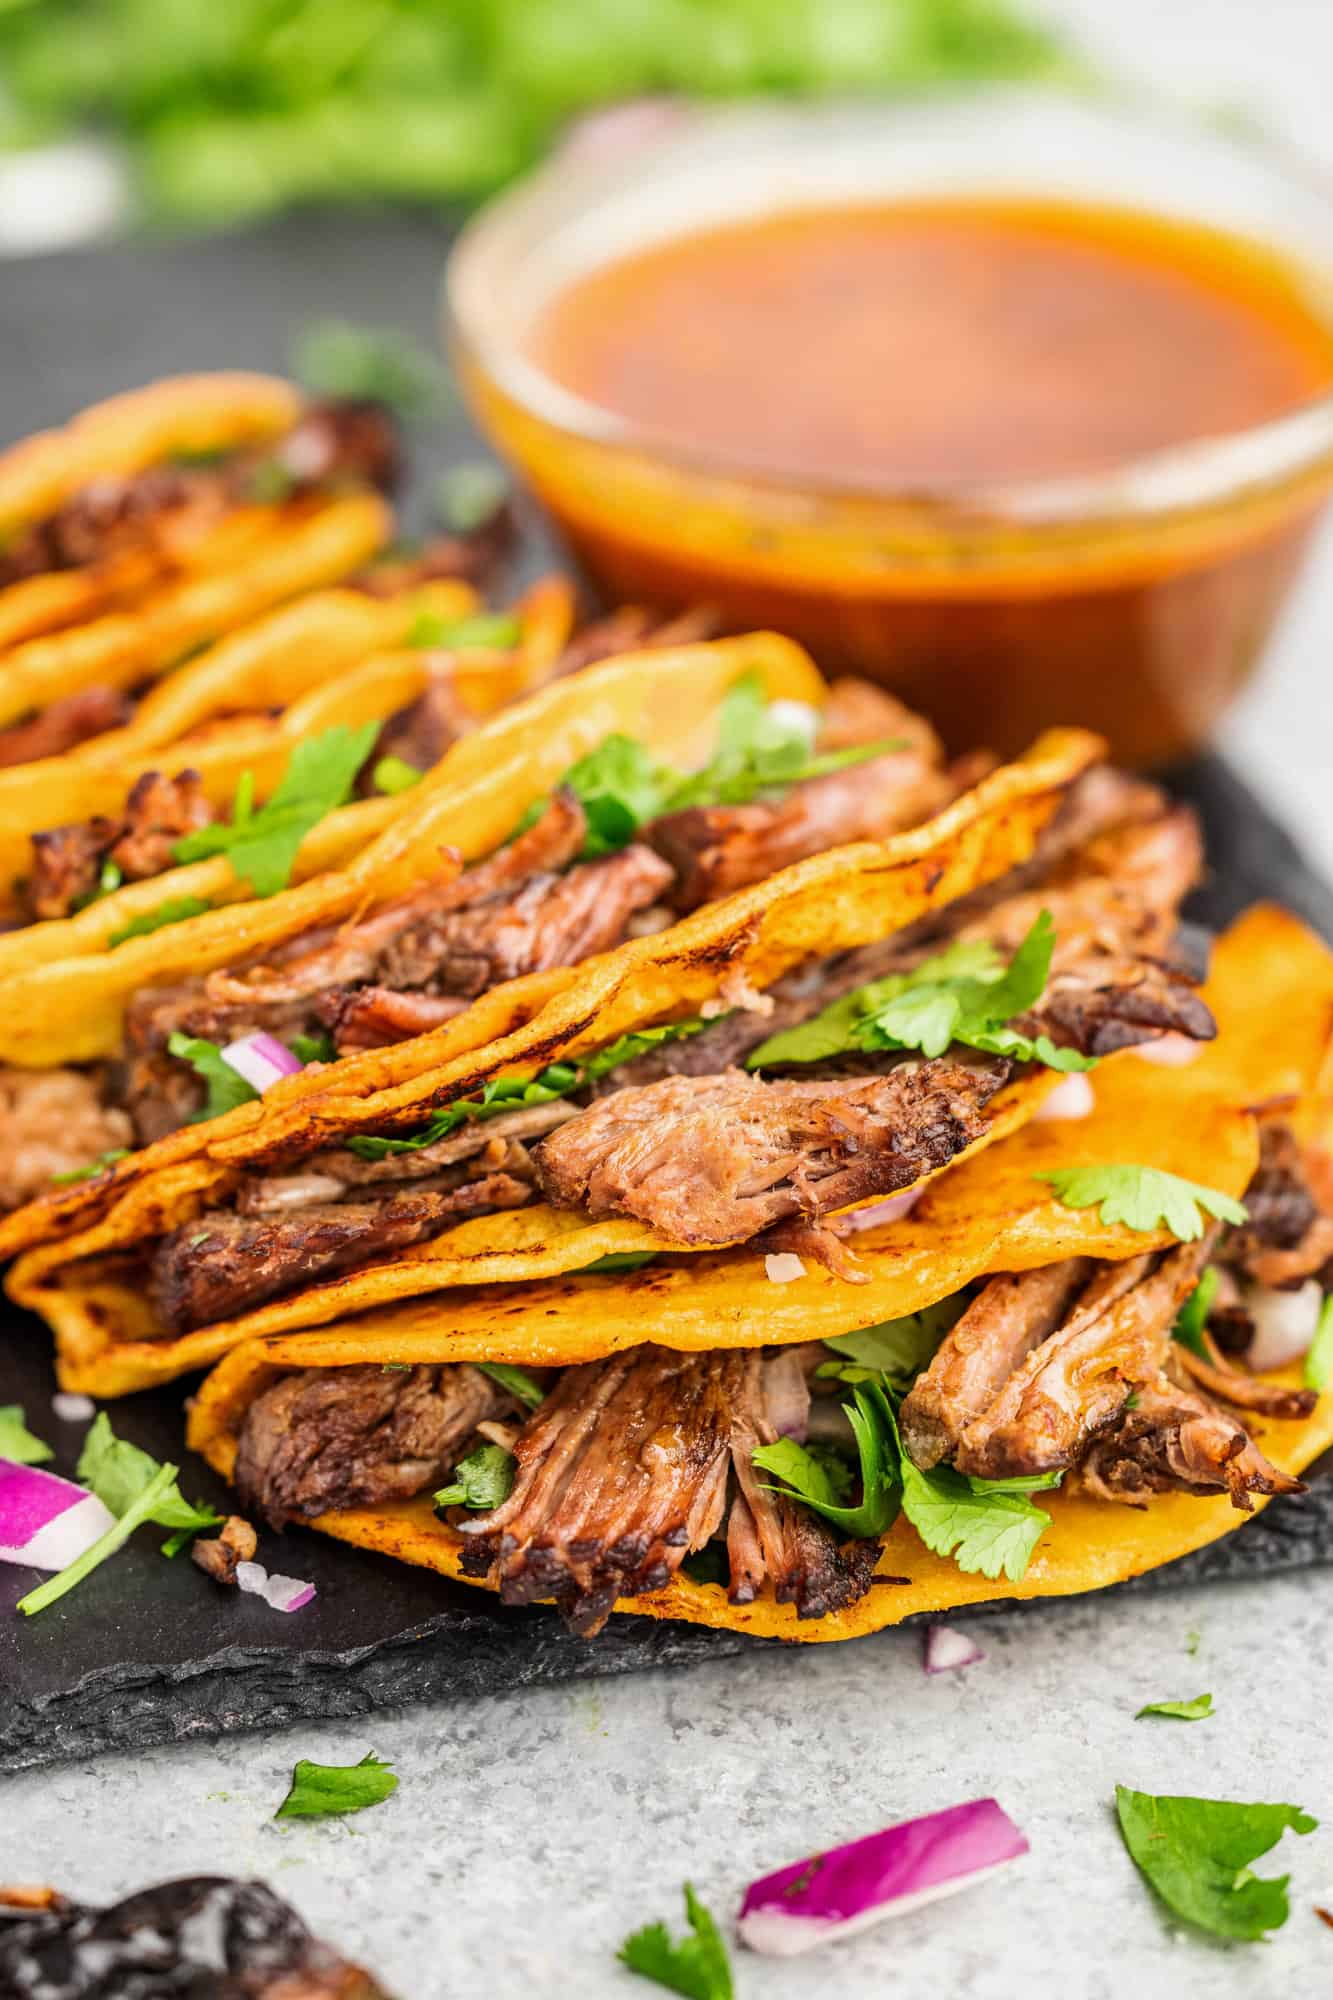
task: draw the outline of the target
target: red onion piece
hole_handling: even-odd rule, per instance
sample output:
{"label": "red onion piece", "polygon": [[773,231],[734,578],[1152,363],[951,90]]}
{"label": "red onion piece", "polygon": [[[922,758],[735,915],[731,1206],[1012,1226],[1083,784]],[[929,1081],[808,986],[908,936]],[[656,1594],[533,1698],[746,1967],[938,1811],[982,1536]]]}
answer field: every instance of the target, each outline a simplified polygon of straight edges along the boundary
{"label": "red onion piece", "polygon": [[1046,1120],[1053,1121],[1078,1120],[1089,1116],[1095,1108],[1095,1097],[1092,1083],[1087,1073],[1071,1072],[1063,1077],[1059,1083],[1049,1092],[1033,1115],[1034,1122]]}
{"label": "red onion piece", "polygon": [[1166,1067],[1179,1067],[1186,1066],[1198,1058],[1202,1052],[1203,1044],[1181,1033],[1171,1031],[1155,1039],[1137,1046],[1133,1052],[1144,1059]]}
{"label": "red onion piece", "polygon": [[902,1914],[981,1880],[1028,1852],[1029,1843],[993,1798],[984,1798],[909,1821],[793,1864],[748,1886],[738,1920],[739,1935],[751,1949],[771,1955],[793,1955],[856,1932],[891,1914]]}
{"label": "red onion piece", "polygon": [[937,1674],[964,1668],[984,1661],[986,1654],[970,1637],[955,1627],[940,1623],[931,1623],[926,1630],[923,1665],[926,1674]]}
{"label": "red onion piece", "polygon": [[304,1067],[299,1058],[284,1044],[267,1032],[259,1031],[234,1041],[221,1049],[220,1058],[261,1095],[284,1078],[297,1073]]}
{"label": "red onion piece", "polygon": [[314,1598],[317,1590],[313,1583],[279,1574],[270,1575],[262,1564],[244,1561],[237,1564],[236,1573],[237,1585],[242,1592],[259,1595],[274,1609],[290,1613],[302,1608]]}
{"label": "red onion piece", "polygon": [[1254,1332],[1244,1358],[1248,1367],[1258,1374],[1281,1368],[1305,1353],[1313,1340],[1322,1309],[1323,1293],[1319,1281],[1312,1277],[1294,1291],[1287,1292],[1257,1286],[1245,1287],[1243,1304],[1253,1323]]}
{"label": "red onion piece", "polygon": [[65,1568],[101,1538],[114,1524],[114,1517],[101,1501],[78,1484],[39,1468],[0,1460],[0,1560],[54,1572]]}
{"label": "red onion piece", "polygon": [[66,1392],[59,1392],[52,1396],[52,1410],[58,1420],[71,1423],[91,1421],[97,1411],[93,1399],[85,1395]]}
{"label": "red onion piece", "polygon": [[903,1192],[845,1213],[838,1218],[840,1228],[852,1231],[866,1230],[903,1219],[910,1214],[925,1192],[925,1185],[921,1184]]}

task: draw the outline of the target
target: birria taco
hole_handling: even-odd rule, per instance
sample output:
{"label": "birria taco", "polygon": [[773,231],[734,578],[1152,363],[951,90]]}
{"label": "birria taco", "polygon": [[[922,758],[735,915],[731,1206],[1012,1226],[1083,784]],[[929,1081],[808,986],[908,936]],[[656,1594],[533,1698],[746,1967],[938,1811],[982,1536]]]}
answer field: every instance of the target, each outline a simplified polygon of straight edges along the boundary
{"label": "birria taco", "polygon": [[[191,859],[192,837],[225,818],[241,785],[252,807],[262,807],[285,780],[299,747],[335,728],[372,738],[360,772],[353,765],[347,789],[361,795],[402,792],[469,726],[552,675],[572,625],[573,595],[564,580],[549,578],[509,613],[486,615],[467,584],[442,582],[378,600],[347,590],[317,592],[231,635],[151,691],[131,723],[67,755],[0,771],[0,921],[0,974],[105,946],[133,918],[178,898],[174,884],[160,879]],[[121,887],[153,880],[162,884],[158,897],[120,898]],[[244,891],[234,876],[230,901]],[[65,923],[92,909],[81,925]]]}
{"label": "birria taco", "polygon": [[595,1633],[613,1607],[789,1638],[835,1639],[984,1598],[1061,1595],[1107,1585],[1160,1565],[1229,1531],[1272,1495],[1300,1490],[1299,1474],[1333,1439],[1333,1400],[1302,1384],[1298,1358],[1330,1320],[1321,1300],[1333,1273],[1333,1104],[1328,1096],[1333,957],[1290,917],[1259,908],[1220,940],[1205,997],[1221,1032],[1183,1068],[1122,1056],[1092,1076],[1091,1096],[977,1154],[931,1185],[910,1213],[860,1236],[861,1286],[740,1250],[382,1307],[312,1332],[253,1340],[220,1361],[193,1404],[190,1442],[238,1486],[241,1504],[279,1526],[306,1521],[344,1540],[496,1588],[507,1602],[553,1601],[576,1631]]}
{"label": "birria taco", "polygon": [[309,402],[292,385],[266,377],[239,374],[177,378],[100,404],[62,429],[30,438],[0,456],[0,768],[60,755],[132,720],[137,695],[192,651],[288,599],[364,569],[389,537],[393,519],[380,493],[396,476],[399,446],[391,418],[378,404]]}
{"label": "birria taco", "polygon": [[[110,1394],[201,1365],[251,1334],[293,1330],[404,1296],[471,1283],[528,1281],[623,1253],[754,1241],[823,1258],[849,1283],[859,1275],[833,1215],[909,1188],[1022,1124],[1058,1077],[1110,1051],[1173,1033],[1207,1038],[1213,1023],[1189,972],[1169,962],[1178,903],[1200,865],[1194,824],[1153,789],[1101,767],[1096,738],[1058,731],[909,831],[829,849],[829,832],[866,805],[850,781],[874,764],[873,811],[904,810],[921,784],[953,785],[915,746],[848,761],[854,746],[814,752],[814,771],[782,788],[768,765],[761,799],[702,804],[719,786],[717,755],[694,779],[671,778],[672,812],[608,776],[604,751],[586,761],[533,822],[415,933],[435,978],[466,967],[479,997],[458,1011],[434,985],[422,991],[442,1026],[405,1042],[403,995],[380,975],[363,985],[377,933],[350,926],[318,954],[210,989],[233,1033],[256,1005],[286,1007],[262,1032],[304,1032],[311,1013],[333,1033],[386,1044],[275,1084],[262,1103],[181,1131],[84,1185],[30,1206],[0,1231],[0,1249],[33,1246],[10,1274],[11,1293],[54,1325],[63,1377]],[[759,705],[747,675],[724,703],[726,768],[739,789],[736,740],[788,722]],[[563,937],[586,937],[589,911],[601,922],[655,912],[645,932],[573,969]],[[536,941],[535,969],[491,987],[497,952]],[[555,826],[566,871],[531,877],[531,848]],[[824,720],[867,711],[868,695],[833,690]],[[753,882],[657,928],[730,878]],[[579,1181],[568,1165],[601,1150],[607,1170]],[[592,825],[613,852],[574,860]],[[592,670],[585,688],[618,684],[625,668]],[[640,1171],[626,1174],[613,1145],[627,1136]]]}

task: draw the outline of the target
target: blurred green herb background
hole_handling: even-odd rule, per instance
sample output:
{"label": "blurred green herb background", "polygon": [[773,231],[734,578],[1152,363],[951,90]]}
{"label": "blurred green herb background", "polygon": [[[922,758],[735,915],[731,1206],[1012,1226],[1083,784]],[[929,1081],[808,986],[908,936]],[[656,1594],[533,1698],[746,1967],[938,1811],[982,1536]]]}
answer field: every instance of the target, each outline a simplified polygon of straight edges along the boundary
{"label": "blurred green herb background", "polygon": [[534,161],[574,117],[601,104],[661,92],[713,97],[763,93],[884,92],[984,77],[1050,75],[1064,66],[1057,44],[1003,0],[0,0],[0,140],[16,147],[93,129],[124,144],[148,215],[180,226],[222,223],[298,204],[384,199],[423,202],[476,198]]}

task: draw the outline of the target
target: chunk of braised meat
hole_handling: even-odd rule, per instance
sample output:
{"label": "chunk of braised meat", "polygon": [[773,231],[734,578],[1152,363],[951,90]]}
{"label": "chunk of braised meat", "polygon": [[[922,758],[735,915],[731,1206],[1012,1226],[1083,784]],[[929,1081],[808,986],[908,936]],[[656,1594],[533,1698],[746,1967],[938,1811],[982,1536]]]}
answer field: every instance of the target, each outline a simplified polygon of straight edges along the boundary
{"label": "chunk of braised meat", "polygon": [[261,1882],[204,1876],[161,1883],[104,1908],[74,1903],[50,1891],[36,1903],[29,1891],[17,1907],[6,1906],[7,1891],[0,1890],[0,1991],[7,2000],[390,2000],[386,1992],[365,1972],[312,1935],[295,1911]]}
{"label": "chunk of braised meat", "polygon": [[1177,1373],[1186,1377],[1209,1396],[1239,1408],[1277,1419],[1298,1420],[1309,1415],[1317,1403],[1318,1393],[1312,1389],[1292,1387],[1265,1379],[1231,1363],[1212,1339],[1210,1329],[1205,1329],[1200,1337],[1206,1351],[1206,1359],[1181,1343],[1173,1357]]}
{"label": "chunk of braised meat", "polygon": [[0,729],[0,769],[63,754],[91,738],[123,726],[133,713],[134,704],[130,696],[117,689],[93,686],[55,700],[31,719]]}
{"label": "chunk of braised meat", "polygon": [[219,1211],[169,1233],[157,1245],[151,1264],[151,1293],[164,1328],[172,1335],[234,1317],[262,1303],[433,1237],[456,1218],[522,1205],[532,1196],[531,1184],[506,1172],[474,1178],[455,1178],[455,1185],[421,1185],[383,1199],[311,1204],[291,1213],[269,1217]]}
{"label": "chunk of braised meat", "polygon": [[26,901],[33,916],[39,920],[60,919],[73,913],[98,891],[104,868],[112,865],[126,882],[151,878],[174,866],[176,843],[190,833],[210,824],[215,817],[198,772],[186,769],[171,778],[157,772],[142,773],[129,792],[122,814],[115,818],[100,815],[32,835],[32,864],[26,887]]}
{"label": "chunk of braised meat", "polygon": [[45,1192],[57,1176],[84,1171],[104,1155],[131,1147],[134,1137],[131,1120],[124,1111],[102,1102],[102,1080],[98,1072],[67,1069],[29,1071],[0,1065],[0,1212],[15,1208]]}
{"label": "chunk of braised meat", "polygon": [[1015,1370],[1060,1324],[1076,1295],[1083,1290],[1092,1270],[1091,1260],[1078,1257],[1018,1275],[1003,1275],[990,1279],[943,1340],[927,1369],[918,1376],[900,1411],[902,1438],[914,1463],[926,1470],[953,1456],[969,1425],[984,1415]]}
{"label": "chunk of braised meat", "polygon": [[736,1070],[709,1077],[676,1077],[602,1098],[541,1143],[533,1156],[541,1186],[552,1202],[596,1217],[631,1214],[679,1242],[738,1243],[791,1216],[819,1217],[872,1196],[892,1193],[946,1164],[985,1132],[987,1106],[1010,1072],[1001,1058],[967,1063],[943,1059],[899,1063],[884,1073],[764,1081]]}
{"label": "chunk of braised meat", "polygon": [[253,1561],[257,1550],[257,1536],[253,1527],[242,1516],[228,1516],[217,1537],[196,1537],[191,1546],[191,1560],[217,1582],[230,1586],[237,1583],[237,1567],[239,1563]]}
{"label": "chunk of braised meat", "polygon": [[624,605],[580,628],[561,654],[554,672],[562,678],[600,661],[643,650],[682,646],[714,638],[721,628],[719,616],[707,607],[697,607],[667,618],[647,606]]}
{"label": "chunk of braised meat", "polygon": [[[747,1603],[767,1584],[804,1617],[821,1615],[864,1594],[878,1551],[873,1542],[845,1552],[829,1529],[795,1503],[763,1492],[749,1465],[754,1447],[779,1435],[767,1402],[774,1389],[763,1355],[751,1351],[684,1354],[646,1345],[609,1359],[566,1370],[515,1439],[516,1476],[509,1497],[490,1513],[453,1517],[464,1544],[463,1569],[494,1584],[507,1603],[553,1598],[570,1628],[588,1637],[600,1629],[618,1597],[650,1594],[665,1587],[690,1551],[700,1548],[719,1531],[730,1506],[733,1597]],[[733,1473],[740,1489],[728,1500]]]}
{"label": "chunk of braised meat", "polygon": [[158,556],[158,540],[167,523],[189,512],[211,519],[225,504],[223,484],[211,469],[161,463],[126,475],[102,475],[91,480],[45,519],[31,525],[0,555],[0,587],[34,575],[88,566],[142,551]]}
{"label": "chunk of braised meat", "polygon": [[517,517],[507,498],[468,534],[436,534],[414,550],[382,558],[353,580],[350,587],[375,597],[396,596],[430,582],[458,580],[479,586],[491,581],[513,551],[518,539]]}
{"label": "chunk of braised meat", "polygon": [[683,912],[757,881],[798,860],[856,840],[879,837],[930,816],[951,797],[958,786],[941,769],[941,744],[928,724],[890,696],[861,682],[835,683],[822,722],[819,749],[840,749],[882,740],[895,746],[883,755],[797,783],[774,800],[735,805],[689,807],[654,821],[646,836],[671,865],[675,878],[670,901]]}
{"label": "chunk of braised meat", "polygon": [[1321,1272],[1333,1259],[1333,1218],[1324,1213],[1321,1200],[1328,1174],[1320,1156],[1305,1151],[1287,1123],[1273,1118],[1262,1123],[1260,1164],[1246,1191],[1247,1223],[1227,1230],[1219,1249],[1219,1260],[1226,1269],[1257,1284],[1276,1289],[1292,1289]]}
{"label": "chunk of braised meat", "polygon": [[1177,1490],[1199,1495],[1226,1492],[1239,1512],[1252,1512],[1252,1496],[1304,1492],[1303,1482],[1271,1465],[1239,1420],[1221,1410],[1205,1396],[1161,1371],[1151,1382],[1139,1385],[1133,1406],[1124,1409],[1112,1425],[1092,1442],[1080,1467],[1081,1484],[1097,1498],[1143,1506],[1154,1494]]}
{"label": "chunk of braised meat", "polygon": [[357,791],[363,796],[378,795],[375,772],[382,759],[392,758],[423,773],[432,768],[448,748],[472,726],[472,719],[449,676],[433,674],[422,694],[389,717],[382,728],[357,780]]}
{"label": "chunk of braised meat", "polygon": [[342,398],[311,402],[293,428],[265,455],[263,461],[279,468],[298,493],[341,482],[367,484],[390,492],[399,481],[403,468],[401,437],[391,411],[381,402],[369,399]]}
{"label": "chunk of braised meat", "polygon": [[476,1368],[467,1365],[390,1368],[369,1364],[303,1371],[281,1377],[248,1408],[239,1440],[234,1479],[241,1497],[276,1528],[334,1510],[411,1498],[442,1481],[479,1424],[506,1416],[517,1407],[512,1397]]}
{"label": "chunk of braised meat", "polygon": [[1216,1238],[1215,1228],[1196,1241],[1162,1253],[1099,1265],[1060,1324],[1016,1368],[983,1413],[963,1429],[952,1459],[962,1473],[993,1479],[1033,1476],[1068,1468],[1081,1456],[1091,1437],[1114,1420],[1133,1391],[1154,1380],[1167,1359],[1176,1312],[1196,1284]]}

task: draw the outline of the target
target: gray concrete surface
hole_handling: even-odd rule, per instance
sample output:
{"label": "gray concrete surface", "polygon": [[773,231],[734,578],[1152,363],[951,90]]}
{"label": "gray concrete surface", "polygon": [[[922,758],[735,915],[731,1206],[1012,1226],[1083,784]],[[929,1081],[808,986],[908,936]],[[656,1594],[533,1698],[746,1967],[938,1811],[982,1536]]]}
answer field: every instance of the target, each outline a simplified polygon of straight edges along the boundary
{"label": "gray concrete surface", "polygon": [[[312,1923],[375,1967],[403,2000],[478,1994],[574,1994],[597,2000],[643,1992],[613,1961],[623,1935],[653,1916],[680,1921],[680,1883],[689,1876],[725,1921],[750,1875],[899,1818],[992,1791],[1030,1836],[1028,1862],[983,1888],[792,1965],[737,1954],[737,1992],[747,2000],[899,1994],[942,2000],[1194,2000],[1295,2000],[1333,1992],[1333,1936],[1313,1910],[1333,1903],[1333,1760],[1327,1715],[1333,1655],[1333,1582],[1327,1573],[1143,1602],[1090,1601],[976,1624],[989,1659],[965,1675],[926,1679],[915,1633],[785,1653],[695,1672],[379,1717],[367,1729],[339,1727],[120,1757],[15,1779],[0,1787],[0,1878],[53,1879],[88,1897],[112,1897],[161,1875],[205,1869],[260,1874],[293,1899]],[[1050,0],[1044,11],[1074,20],[1100,57],[1203,101],[1246,101],[1333,162],[1328,96],[1333,7],[1325,0]],[[1316,1835],[1286,1841],[1260,1872],[1292,1872],[1292,1919],[1270,1945],[1217,1949],[1166,1921],[1122,1851],[1110,1807],[1117,1780],[1146,1789],[1299,1802],[1326,1821]],[[1226,744],[1333,868],[1333,789],[1328,785],[1333,542],[1327,543],[1282,633],[1270,675],[1229,724]],[[396,1767],[402,1786],[391,1801],[347,1822],[271,1822],[296,1757],[352,1762],[370,1747]],[[1133,1721],[1143,1701],[1213,1692],[1216,1715],[1198,1725]]]}
{"label": "gray concrete surface", "polygon": [[[993,1792],[1030,1837],[1027,1861],[983,1887],[795,1963],[735,1955],[738,2000],[901,1994],[943,2000],[1203,2000],[1312,1999],[1333,1989],[1333,1936],[1312,1911],[1333,1901],[1333,1769],[1327,1728],[1332,1586],[1326,1574],[1128,1604],[1084,1602],[973,1622],[988,1659],[964,1674],[925,1677],[918,1632],[891,1633],[842,1647],[795,1649],[704,1670],[384,1716],[372,1722],[115,1758],[20,1778],[0,1788],[0,1876],[54,1877],[91,1896],[111,1896],[158,1874],[216,1869],[263,1875],[330,1936],[377,1968],[401,2000],[492,1994],[578,1994],[582,2000],[624,2000],[649,1990],[616,1966],[614,1952],[628,1931],[658,1915],[677,1922],[686,1877],[728,1924],[746,1880],[811,1850],[944,1805]],[[1160,1912],[1121,1848],[1111,1805],[1117,1781],[1142,1789],[1300,1803],[1325,1818],[1318,1834],[1286,1842],[1259,1870],[1292,1873],[1292,1917],[1271,1945],[1221,1948],[1184,1935]],[[351,1763],[370,1749],[391,1761],[402,1781],[394,1798],[346,1822],[271,1822],[297,1756]],[[1215,1716],[1195,1724],[1132,1720],[1144,1701],[1213,1693]]]}

